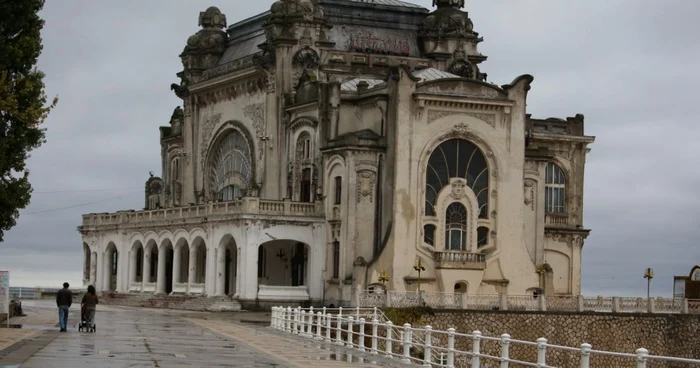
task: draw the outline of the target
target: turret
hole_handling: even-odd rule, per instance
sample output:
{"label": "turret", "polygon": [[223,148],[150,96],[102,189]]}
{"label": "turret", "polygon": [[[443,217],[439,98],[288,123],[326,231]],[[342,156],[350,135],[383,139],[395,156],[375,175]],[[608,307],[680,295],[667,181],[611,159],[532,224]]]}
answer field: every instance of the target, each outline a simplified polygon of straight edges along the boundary
{"label": "turret", "polygon": [[480,72],[478,64],[484,61],[488,58],[477,51],[477,45],[484,40],[473,29],[473,24],[467,13],[461,10],[465,5],[465,0],[433,0],[433,5],[438,8],[429,14],[424,20],[422,29],[419,34],[424,54],[428,57],[437,61],[437,67],[445,71],[467,78],[473,78],[484,81],[487,75]]}

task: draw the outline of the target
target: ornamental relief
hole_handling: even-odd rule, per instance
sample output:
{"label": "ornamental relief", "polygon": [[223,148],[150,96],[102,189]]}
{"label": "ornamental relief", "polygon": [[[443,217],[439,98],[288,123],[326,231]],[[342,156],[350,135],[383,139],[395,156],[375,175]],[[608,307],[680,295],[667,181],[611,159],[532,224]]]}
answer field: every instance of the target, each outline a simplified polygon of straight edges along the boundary
{"label": "ornamental relief", "polygon": [[461,180],[456,180],[451,183],[451,191],[450,196],[453,198],[458,200],[464,198],[466,195],[466,184]]}
{"label": "ornamental relief", "polygon": [[205,112],[202,118],[200,128],[201,141],[200,152],[200,167],[204,168],[204,165],[208,148],[213,135],[214,129],[218,126],[221,121],[222,113],[212,114],[211,109],[209,111]]}
{"label": "ornamental relief", "polygon": [[496,115],[494,114],[485,114],[479,113],[458,111],[440,110],[428,110],[427,119],[428,125],[439,119],[447,116],[458,115],[464,115],[473,117],[489,124],[490,126],[495,127]]}
{"label": "ornamental relief", "polygon": [[535,195],[536,181],[532,179],[525,179],[524,184],[524,203],[530,207],[534,212],[535,208]]}
{"label": "ornamental relief", "polygon": [[370,204],[373,200],[373,189],[376,182],[376,173],[372,171],[367,170],[357,171],[357,202],[360,203],[364,198],[368,198]]}
{"label": "ornamental relief", "polygon": [[256,143],[258,147],[258,159],[262,161],[264,150],[264,146],[261,137],[265,136],[264,128],[265,116],[264,103],[253,103],[255,104],[250,104],[244,107],[243,111],[245,116],[251,120],[255,131],[255,137]]}

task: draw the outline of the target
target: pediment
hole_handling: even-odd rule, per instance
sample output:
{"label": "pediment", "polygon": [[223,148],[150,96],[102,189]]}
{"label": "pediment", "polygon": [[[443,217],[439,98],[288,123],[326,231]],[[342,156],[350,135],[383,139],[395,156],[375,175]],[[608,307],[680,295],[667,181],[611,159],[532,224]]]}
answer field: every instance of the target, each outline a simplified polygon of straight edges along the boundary
{"label": "pediment", "polygon": [[498,86],[472,79],[458,77],[456,78],[442,78],[418,83],[416,90],[417,93],[458,96],[462,96],[475,98],[498,99],[507,99],[508,97],[506,92]]}

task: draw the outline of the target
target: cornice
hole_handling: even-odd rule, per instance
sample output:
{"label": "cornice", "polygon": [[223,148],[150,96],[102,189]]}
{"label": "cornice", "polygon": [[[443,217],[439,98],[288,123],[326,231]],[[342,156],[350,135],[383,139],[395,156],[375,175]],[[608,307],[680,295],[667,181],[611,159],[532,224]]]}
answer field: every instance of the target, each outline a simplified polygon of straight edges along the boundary
{"label": "cornice", "polygon": [[565,134],[545,133],[533,131],[531,134],[532,141],[535,142],[539,141],[543,142],[552,143],[559,143],[564,142],[579,143],[592,144],[595,140],[595,136],[577,136]]}
{"label": "cornice", "polygon": [[211,88],[215,88],[228,83],[236,81],[240,79],[244,79],[256,74],[265,75],[261,71],[252,66],[242,70],[227,74],[214,78],[201,82],[194,84],[188,88],[191,93],[196,93]]}
{"label": "cornice", "polygon": [[468,110],[497,111],[504,109],[508,115],[512,106],[516,103],[510,100],[492,99],[458,96],[450,96],[421,92],[416,92],[412,95],[420,108],[429,107],[443,109]]}

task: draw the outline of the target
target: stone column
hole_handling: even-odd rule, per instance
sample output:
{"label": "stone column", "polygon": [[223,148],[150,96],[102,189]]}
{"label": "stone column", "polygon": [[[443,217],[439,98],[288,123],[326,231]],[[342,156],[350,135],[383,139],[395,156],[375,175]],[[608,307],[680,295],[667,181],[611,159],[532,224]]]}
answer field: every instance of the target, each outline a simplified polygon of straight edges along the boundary
{"label": "stone column", "polygon": [[89,283],[94,286],[97,287],[96,283],[97,279],[97,253],[95,252],[91,252],[90,255],[90,268]]}
{"label": "stone column", "polygon": [[239,293],[242,297],[242,299],[251,300],[257,299],[258,285],[257,271],[258,265],[258,257],[257,252],[258,246],[257,241],[253,243],[241,248],[242,249],[241,260],[244,262],[238,263],[242,265],[241,270],[241,281],[242,289]]}
{"label": "stone column", "polygon": [[189,256],[189,268],[187,284],[187,293],[189,293],[191,284],[196,283],[196,274],[195,270],[197,270],[197,251],[199,247],[190,247]]}
{"label": "stone column", "polygon": [[103,262],[102,263],[102,273],[103,277],[102,282],[102,289],[108,291],[110,290],[111,270],[111,262],[110,251],[105,251],[102,255]]}
{"label": "stone column", "polygon": [[104,282],[104,273],[103,269],[104,265],[104,256],[101,250],[94,252],[96,261],[95,264],[95,282],[94,286],[95,286],[97,292],[100,292],[105,289],[103,288]]}
{"label": "stone column", "polygon": [[142,280],[141,284],[142,286],[141,291],[143,292],[145,290],[146,284],[151,282],[150,278],[151,268],[151,263],[150,259],[151,255],[151,249],[149,248],[148,250],[144,249],[143,255],[143,259],[142,266],[143,264]]}
{"label": "stone column", "polygon": [[[240,261],[242,258],[242,254],[241,247],[237,247],[232,251],[235,257],[232,261],[231,269],[235,276],[235,289],[232,297],[238,298],[241,294],[243,288],[243,284],[242,279],[243,279],[241,270]],[[256,271],[256,278],[257,276],[257,269]]]}
{"label": "stone column", "polygon": [[216,288],[215,295],[220,296],[224,295],[225,291],[225,252],[225,248],[218,248],[216,258]]}
{"label": "stone column", "polygon": [[216,294],[216,287],[217,279],[216,275],[217,269],[217,260],[216,249],[210,246],[206,246],[206,266],[205,291],[206,295],[211,296]]}
{"label": "stone column", "polygon": [[167,249],[163,246],[158,252],[158,265],[156,283],[156,294],[165,294],[166,272],[166,258]]}
{"label": "stone column", "polygon": [[129,273],[129,277],[126,286],[125,290],[126,292],[130,291],[132,283],[136,281],[137,269],[138,263],[137,256],[139,252],[135,251],[128,252],[129,263],[128,267]]}
{"label": "stone column", "polygon": [[174,250],[173,261],[173,273],[172,277],[173,281],[173,291],[174,291],[177,283],[180,282],[181,263],[180,254],[182,245]]}

